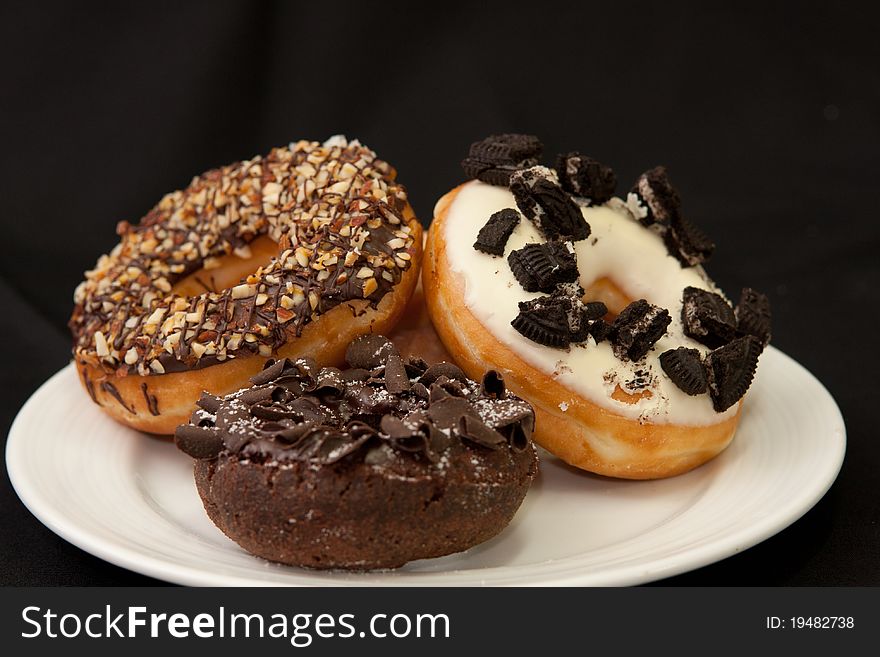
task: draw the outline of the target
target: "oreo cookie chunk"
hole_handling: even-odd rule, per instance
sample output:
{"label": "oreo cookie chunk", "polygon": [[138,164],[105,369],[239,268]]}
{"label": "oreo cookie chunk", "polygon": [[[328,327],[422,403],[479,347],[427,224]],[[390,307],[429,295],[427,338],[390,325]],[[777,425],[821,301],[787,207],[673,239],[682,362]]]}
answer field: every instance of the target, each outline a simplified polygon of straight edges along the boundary
{"label": "oreo cookie chunk", "polygon": [[664,351],[659,358],[661,367],[677,387],[687,394],[692,396],[706,392],[708,388],[708,381],[706,368],[698,350],[684,347]]}
{"label": "oreo cookie chunk", "polygon": [[689,286],[683,290],[681,318],[684,334],[711,348],[717,348],[727,343],[736,336],[736,318],[733,310],[727,301],[719,295],[705,290]]}
{"label": "oreo cookie chunk", "polygon": [[603,319],[607,312],[607,308],[603,302],[595,301],[583,303],[578,297],[573,305],[573,311],[569,314],[571,333],[571,343],[580,343],[586,341],[588,335],[592,337],[597,344],[607,337],[611,326]]}
{"label": "oreo cookie chunk", "polygon": [[743,288],[739,301],[734,312],[736,319],[737,332],[741,335],[751,335],[760,340],[763,346],[767,345],[771,338],[771,312],[769,298],[765,295],[750,288]]}
{"label": "oreo cookie chunk", "polygon": [[587,238],[590,234],[590,227],[584,218],[580,208],[559,184],[557,174],[549,168],[541,166],[535,166],[515,173],[510,176],[510,189],[521,212],[530,219],[548,240],[569,239],[576,241]]}
{"label": "oreo cookie chunk", "polygon": [[572,344],[584,343],[591,335],[597,343],[602,341],[607,335],[608,324],[602,319],[608,312],[605,304],[600,301],[583,302],[584,289],[576,283],[566,283],[558,286],[550,296],[560,302],[565,307],[569,325],[569,339]]}
{"label": "oreo cookie chunk", "polygon": [[737,338],[725,345],[709,353],[706,359],[709,392],[716,412],[723,412],[740,400],[746,393],[752,382],[763,346],[758,338],[749,335]]}
{"label": "oreo cookie chunk", "polygon": [[643,173],[638,179],[632,188],[627,200],[627,205],[636,208],[635,215],[643,224],[647,226],[657,223],[664,225],[669,225],[673,219],[680,215],[680,198],[678,193],[669,181],[665,167],[657,166]]}
{"label": "oreo cookie chunk", "polygon": [[578,284],[570,283],[558,286],[552,294],[529,301],[519,303],[519,314],[511,323],[514,328],[524,336],[537,343],[557,348],[567,348],[570,344],[585,342],[591,334],[598,343],[607,333],[598,324],[606,325],[602,317],[608,312],[603,302],[582,303],[583,290]]}
{"label": "oreo cookie chunk", "polygon": [[488,137],[471,145],[468,156],[460,163],[466,175],[470,178],[474,178],[493,185],[508,186],[511,174],[515,171],[533,166],[537,163],[543,150],[543,145],[536,136],[521,134],[501,134]]}
{"label": "oreo cookie chunk", "polygon": [[515,277],[526,291],[533,292],[552,292],[558,284],[577,281],[578,276],[577,261],[572,245],[568,242],[548,242],[540,244],[529,244],[522,248],[511,252],[507,259]]}
{"label": "oreo cookie chunk", "polygon": [[520,213],[512,208],[507,208],[492,214],[487,222],[480,230],[473,246],[475,249],[491,255],[499,256],[503,255],[506,244],[510,236],[520,221]]}
{"label": "oreo cookie chunk", "polygon": [[527,338],[539,344],[556,348],[567,348],[571,342],[571,332],[568,314],[570,307],[564,300],[550,296],[546,296],[526,302],[519,302],[519,314],[510,322],[514,329]]}
{"label": "oreo cookie chunk", "polygon": [[219,398],[205,393],[189,423],[178,428],[174,437],[179,448],[196,460],[193,474],[207,514],[222,531],[249,552],[269,560],[312,568],[341,568],[357,570],[399,567],[409,560],[441,556],[469,548],[498,534],[511,521],[537,471],[537,454],[531,439],[536,419],[530,405],[507,390],[500,373],[488,372],[481,382],[471,380],[455,366],[445,362],[428,367],[421,359],[403,360],[394,345],[381,335],[356,338],[346,353],[352,369],[320,368],[312,359],[269,361],[250,387]]}
{"label": "oreo cookie chunk", "polygon": [[704,263],[708,261],[715,249],[715,244],[706,234],[681,216],[676,216],[671,220],[670,224],[663,234],[665,244],[670,255],[679,260],[683,267],[689,267]]}
{"label": "oreo cookie chunk", "polygon": [[595,206],[606,202],[612,197],[617,183],[615,174],[610,167],[578,152],[557,155],[556,169],[561,185],[566,191],[577,196],[586,198]]}
{"label": "oreo cookie chunk", "polygon": [[609,335],[615,355],[619,358],[637,361],[644,357],[654,345],[665,333],[667,328],[671,322],[671,318],[667,310],[651,304],[643,299],[630,303],[618,316],[611,325]]}

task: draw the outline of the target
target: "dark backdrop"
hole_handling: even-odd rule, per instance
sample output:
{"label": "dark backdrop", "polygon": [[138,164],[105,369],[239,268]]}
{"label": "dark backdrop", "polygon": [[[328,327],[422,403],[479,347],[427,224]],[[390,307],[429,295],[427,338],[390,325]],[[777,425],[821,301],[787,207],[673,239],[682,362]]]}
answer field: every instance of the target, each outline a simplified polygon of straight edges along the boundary
{"label": "dark backdrop", "polygon": [[[849,444],[846,461],[836,485],[812,511],[785,531],[738,556],[665,582],[670,584],[805,585],[880,585],[876,410],[880,224],[877,199],[880,168],[880,62],[871,17],[837,3],[730,11],[664,3],[541,3],[516,11],[510,3],[466,5],[446,1],[414,14],[417,3],[198,2],[123,9],[122,3],[4,6],[0,20],[0,167],[4,255],[0,259],[0,296],[4,340],[0,436],[5,436],[15,412],[39,384],[68,361],[69,339],[65,325],[81,273],[116,242],[114,225],[120,219],[136,220],[167,191],[187,185],[192,175],[302,137],[321,139],[337,132],[359,137],[397,167],[419,215],[428,222],[435,199],[462,179],[458,163],[470,142],[491,132],[520,131],[542,135],[548,154],[577,148],[613,165],[623,186],[651,165],[665,163],[682,194],[686,213],[720,243],[709,270],[722,287],[735,291],[747,284],[770,293],[775,311],[774,343],[817,375],[836,397],[846,418]],[[27,512],[10,488],[4,467],[0,489],[0,584],[141,584],[153,581],[104,563],[59,539]]]}

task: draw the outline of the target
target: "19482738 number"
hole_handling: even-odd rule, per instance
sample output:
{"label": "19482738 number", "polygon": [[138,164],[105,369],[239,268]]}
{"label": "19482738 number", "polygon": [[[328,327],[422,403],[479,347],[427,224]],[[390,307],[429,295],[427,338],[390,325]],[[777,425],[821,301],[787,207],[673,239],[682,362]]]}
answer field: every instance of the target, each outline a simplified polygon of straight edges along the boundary
{"label": "19482738 number", "polygon": [[854,617],[850,616],[846,617],[828,616],[816,616],[808,617],[794,616],[789,619],[791,624],[791,629],[850,629],[854,627]]}

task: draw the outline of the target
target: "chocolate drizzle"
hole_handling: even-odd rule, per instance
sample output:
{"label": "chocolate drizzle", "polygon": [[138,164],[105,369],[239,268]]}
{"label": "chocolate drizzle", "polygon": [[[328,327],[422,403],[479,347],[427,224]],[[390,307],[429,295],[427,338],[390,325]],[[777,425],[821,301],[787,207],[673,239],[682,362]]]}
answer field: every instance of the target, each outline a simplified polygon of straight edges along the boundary
{"label": "chocolate drizzle", "polygon": [[354,341],[347,351],[348,364],[360,366],[341,371],[334,368],[320,368],[310,359],[268,361],[264,370],[252,379],[252,386],[221,398],[204,394],[189,423],[178,428],[175,434],[179,448],[197,459],[213,459],[224,453],[261,462],[304,461],[324,466],[353,457],[374,464],[393,458],[415,458],[437,463],[454,442],[476,449],[526,449],[536,421],[531,405],[507,391],[500,373],[490,370],[479,383],[470,379],[457,367],[447,362],[428,367],[421,359],[402,359],[393,344],[382,336],[368,335]]}
{"label": "chocolate drizzle", "polygon": [[94,387],[94,384],[89,377],[85,369],[84,371],[83,369],[82,374],[86,389],[89,395],[93,402],[97,404],[99,403],[97,399]]}
{"label": "chocolate drizzle", "polygon": [[102,381],[100,385],[101,389],[110,395],[128,412],[134,415],[138,414],[128,405],[127,405],[116,387],[108,381]]}
{"label": "chocolate drizzle", "polygon": [[153,395],[149,393],[148,387],[146,382],[142,382],[140,387],[146,402],[149,412],[154,416],[158,416],[159,414],[157,398]]}

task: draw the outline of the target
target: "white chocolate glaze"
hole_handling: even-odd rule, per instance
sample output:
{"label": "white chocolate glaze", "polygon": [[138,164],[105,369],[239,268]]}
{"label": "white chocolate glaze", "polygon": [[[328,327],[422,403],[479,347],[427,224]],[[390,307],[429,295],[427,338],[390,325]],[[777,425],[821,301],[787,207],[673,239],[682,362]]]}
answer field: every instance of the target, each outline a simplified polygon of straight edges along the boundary
{"label": "white chocolate glaze", "polygon": [[[510,252],[530,243],[547,241],[524,216],[507,242],[503,259],[473,249],[477,234],[493,212],[518,207],[508,189],[473,181],[465,184],[454,198],[445,221],[446,255],[451,269],[463,278],[465,289],[464,304],[487,331],[537,369],[549,375],[573,393],[570,399],[560,399],[559,409],[564,412],[582,397],[617,414],[646,423],[671,423],[696,426],[717,423],[735,414],[738,404],[719,414],[713,409],[709,394],[690,396],[681,391],[660,368],[659,355],[668,349],[685,346],[707,353],[708,348],[684,335],[680,319],[683,288],[692,286],[720,293],[701,267],[683,268],[677,260],[669,255],[661,237],[635,220],[619,198],[601,206],[581,208],[592,230],[589,238],[574,243],[582,287],[606,276],[632,299],[643,299],[669,310],[672,320],[667,332],[643,360],[636,363],[617,359],[607,341],[597,344],[592,339],[564,350],[543,346],[523,337],[509,324],[518,314],[518,303],[543,295],[524,291],[513,275],[506,259]],[[651,394],[631,404],[610,397],[618,383],[626,391],[628,382],[638,378],[637,371],[649,373]]]}

